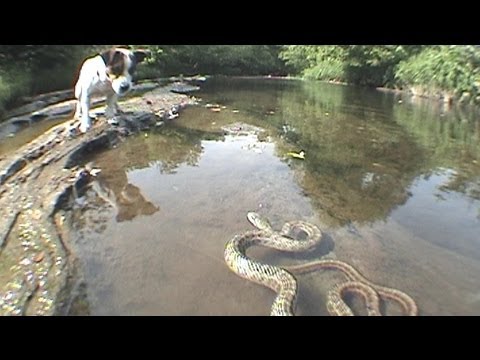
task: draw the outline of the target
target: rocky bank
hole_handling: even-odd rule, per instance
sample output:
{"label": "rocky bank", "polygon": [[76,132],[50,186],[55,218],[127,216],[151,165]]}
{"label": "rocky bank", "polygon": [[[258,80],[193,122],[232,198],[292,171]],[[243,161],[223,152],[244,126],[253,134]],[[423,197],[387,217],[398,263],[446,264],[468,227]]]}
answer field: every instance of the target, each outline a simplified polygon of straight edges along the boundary
{"label": "rocky bank", "polygon": [[53,127],[33,140],[17,149],[0,156],[0,250],[0,315],[64,315],[82,313],[80,297],[81,283],[78,279],[77,257],[70,246],[70,216],[73,203],[98,170],[89,167],[89,159],[99,150],[119,145],[128,135],[140,131],[148,131],[153,128],[160,128],[176,117],[183,107],[197,103],[196,99],[186,94],[198,88],[187,84],[171,83],[163,87],[155,82],[138,86],[132,97],[119,102],[123,113],[116,118],[116,125],[108,124],[102,115],[104,102],[100,98],[93,103],[102,105],[93,109],[99,114],[92,128],[87,134],[76,134],[73,119],[74,101],[70,99],[71,92],[60,92],[48,97],[34,99],[0,125],[0,131],[11,136],[23,126],[61,116],[68,120]]}

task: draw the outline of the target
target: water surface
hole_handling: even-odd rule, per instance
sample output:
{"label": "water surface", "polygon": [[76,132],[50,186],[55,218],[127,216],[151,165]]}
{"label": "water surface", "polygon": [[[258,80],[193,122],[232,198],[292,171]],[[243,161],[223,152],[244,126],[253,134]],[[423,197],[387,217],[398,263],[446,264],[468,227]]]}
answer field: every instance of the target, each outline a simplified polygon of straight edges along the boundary
{"label": "water surface", "polygon": [[[132,137],[115,149],[98,154],[93,161],[103,171],[75,211],[77,236],[76,244],[85,278],[90,313],[99,315],[268,315],[274,295],[270,290],[242,279],[229,271],[223,260],[224,244],[234,235],[252,228],[245,217],[247,211],[254,210],[269,218],[275,228],[279,230],[285,221],[299,219],[317,224],[324,232],[324,242],[309,254],[286,254],[266,249],[251,249],[250,256],[272,263],[292,264],[324,257],[335,258],[350,263],[373,282],[402,290],[415,299],[422,315],[477,315],[480,311],[480,144],[480,126],[477,113],[466,109],[445,109],[435,103],[367,89],[321,83],[286,80],[223,79],[210,81],[197,96],[202,99],[201,106],[186,109],[179,118],[157,131]],[[298,277],[300,288],[297,315],[326,315],[325,300],[328,289],[335,283],[344,279],[338,272],[321,271]],[[291,159],[286,153],[302,150],[307,154],[305,160]],[[385,312],[390,315],[400,314],[398,307],[386,303]],[[352,299],[355,312],[363,315],[361,300]]]}

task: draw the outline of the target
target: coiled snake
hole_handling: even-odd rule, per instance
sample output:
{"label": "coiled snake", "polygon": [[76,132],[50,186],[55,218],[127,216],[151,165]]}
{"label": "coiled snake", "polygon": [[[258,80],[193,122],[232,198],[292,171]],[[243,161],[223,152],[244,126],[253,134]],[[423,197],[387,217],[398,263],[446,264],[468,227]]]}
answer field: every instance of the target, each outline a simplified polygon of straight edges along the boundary
{"label": "coiled snake", "polygon": [[[280,232],[274,231],[269,222],[258,214],[250,211],[246,217],[258,230],[248,231],[235,236],[226,243],[224,254],[225,262],[230,269],[240,277],[270,288],[275,291],[277,295],[272,305],[270,315],[275,316],[286,316],[295,314],[296,301],[298,293],[297,281],[293,274],[297,274],[309,272],[319,269],[329,269],[340,270],[347,277],[347,281],[336,285],[327,294],[327,310],[331,315],[350,316],[354,314],[342,297],[348,292],[360,294],[365,300],[368,315],[380,316],[380,297],[398,302],[406,314],[414,316],[418,314],[418,309],[414,300],[408,295],[398,290],[374,284],[363,276],[353,266],[338,260],[319,260],[304,264],[280,267],[259,262],[250,258],[245,254],[248,248],[255,245],[263,246],[284,251],[298,252],[310,249],[321,241],[322,233],[315,225],[302,221],[286,222]],[[299,241],[288,236],[294,227],[303,231],[307,234],[306,240]]]}

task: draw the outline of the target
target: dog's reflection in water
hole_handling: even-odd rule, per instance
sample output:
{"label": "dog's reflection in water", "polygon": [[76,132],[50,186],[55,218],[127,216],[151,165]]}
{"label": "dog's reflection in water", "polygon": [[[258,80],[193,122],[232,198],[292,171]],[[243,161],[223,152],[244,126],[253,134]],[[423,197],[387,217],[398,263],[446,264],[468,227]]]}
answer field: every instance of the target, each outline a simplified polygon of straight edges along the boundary
{"label": "dog's reflection in water", "polygon": [[94,179],[91,183],[91,187],[100,198],[115,209],[117,213],[116,218],[117,222],[121,222],[134,219],[137,215],[152,215],[161,209],[144,198],[140,190],[137,186],[128,183],[125,172],[123,177],[117,175],[114,182],[110,183],[101,179]]}

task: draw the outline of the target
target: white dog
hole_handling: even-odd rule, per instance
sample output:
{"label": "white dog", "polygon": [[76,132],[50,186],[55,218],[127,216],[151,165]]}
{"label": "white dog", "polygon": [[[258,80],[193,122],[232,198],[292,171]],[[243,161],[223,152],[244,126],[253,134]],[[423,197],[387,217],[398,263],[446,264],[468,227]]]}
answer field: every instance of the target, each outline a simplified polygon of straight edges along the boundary
{"label": "white dog", "polygon": [[136,69],[136,65],[144,60],[147,56],[147,52],[140,50],[134,51],[124,48],[115,48],[89,58],[84,61],[81,67],[78,80],[75,86],[75,96],[77,100],[75,118],[81,121],[79,129],[82,133],[87,132],[91,126],[91,119],[89,114],[91,99],[92,95],[102,95],[107,97],[107,106],[105,112],[105,117],[109,120],[114,117],[119,109],[117,103],[118,97],[127,94],[132,86],[132,77]]}

